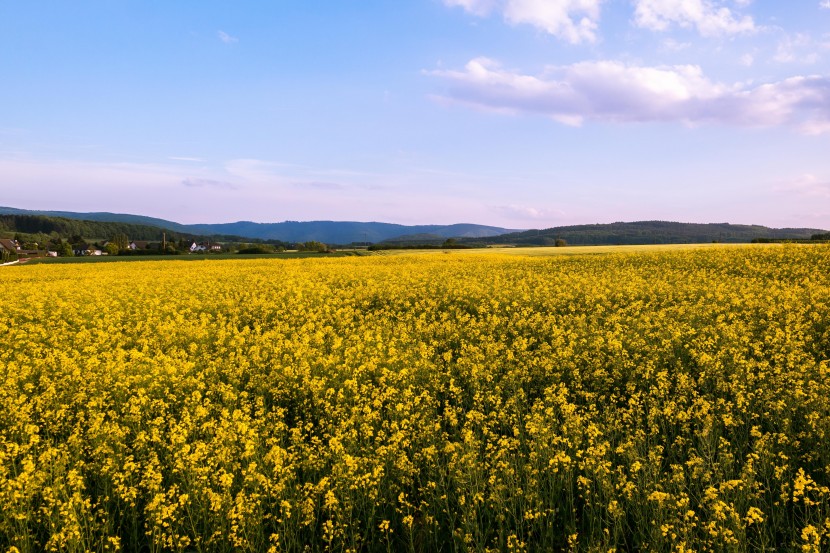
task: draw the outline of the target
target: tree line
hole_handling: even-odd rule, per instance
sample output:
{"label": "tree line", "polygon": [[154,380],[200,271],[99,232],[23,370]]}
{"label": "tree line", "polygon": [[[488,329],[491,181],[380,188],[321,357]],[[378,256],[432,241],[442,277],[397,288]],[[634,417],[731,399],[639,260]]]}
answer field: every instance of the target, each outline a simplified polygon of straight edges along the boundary
{"label": "tree line", "polygon": [[[222,243],[222,252],[237,251],[245,253],[271,253],[290,248],[294,245],[282,241],[245,238],[229,235],[201,235],[178,232],[154,226],[131,223],[94,221],[39,215],[0,215],[0,237],[13,238],[23,250],[53,251],[62,256],[72,256],[78,251],[91,246],[110,255],[176,254],[189,251],[192,243]],[[302,251],[325,251],[329,248],[320,242],[307,242],[296,246]],[[3,262],[17,256],[4,250]],[[130,249],[130,243],[141,242],[140,248]]]}

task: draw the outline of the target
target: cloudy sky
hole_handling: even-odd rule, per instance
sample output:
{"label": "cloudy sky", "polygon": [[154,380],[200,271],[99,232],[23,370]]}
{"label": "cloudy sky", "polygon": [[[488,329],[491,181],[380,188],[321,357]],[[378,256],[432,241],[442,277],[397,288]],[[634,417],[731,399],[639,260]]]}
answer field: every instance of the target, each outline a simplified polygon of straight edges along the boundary
{"label": "cloudy sky", "polygon": [[0,0],[0,204],[19,208],[140,213],[187,223],[334,219],[412,223],[472,222],[518,228],[650,219],[830,228],[830,0],[285,0],[231,2],[206,0],[86,1]]}

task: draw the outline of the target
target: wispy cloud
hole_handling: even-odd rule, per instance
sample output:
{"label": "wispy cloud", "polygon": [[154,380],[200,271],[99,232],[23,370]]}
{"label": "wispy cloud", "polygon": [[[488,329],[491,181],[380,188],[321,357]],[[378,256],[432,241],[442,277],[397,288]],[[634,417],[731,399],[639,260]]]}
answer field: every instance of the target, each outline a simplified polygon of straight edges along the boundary
{"label": "wispy cloud", "polygon": [[167,158],[174,161],[197,162],[204,162],[205,160],[201,158],[195,157],[174,156],[170,156]]}
{"label": "wispy cloud", "polygon": [[785,34],[778,42],[775,56],[773,57],[774,61],[781,63],[790,63],[813,64],[819,61],[821,57],[821,53],[830,49],[830,43],[827,41],[816,40],[808,33],[795,33],[793,34]]}
{"label": "wispy cloud", "polygon": [[[711,36],[728,35],[755,32],[757,28],[752,17],[745,15],[738,15],[718,2],[707,0],[635,0],[634,23],[641,27],[657,31],[665,31],[674,26],[685,28],[694,28],[703,36]],[[745,5],[749,2],[738,2],[739,5]]]}
{"label": "wispy cloud", "polygon": [[235,180],[245,182],[249,184],[274,186],[283,185],[288,183],[284,175],[292,172],[293,166],[269,161],[250,158],[240,158],[227,161],[224,165],[224,169]]}
{"label": "wispy cloud", "polygon": [[327,191],[342,190],[346,188],[344,185],[335,182],[315,181],[303,181],[292,183],[296,188],[303,189],[314,189],[322,191]]}
{"label": "wispy cloud", "polygon": [[656,67],[629,65],[615,61],[585,62],[550,68],[540,75],[528,75],[504,69],[496,62],[483,57],[469,62],[462,71],[434,71],[429,73],[446,80],[451,85],[444,99],[465,104],[504,112],[541,114],[565,124],[577,126],[588,120],[619,122],[681,122],[692,125],[711,123],[752,127],[793,126],[805,133],[816,134],[830,131],[830,78],[823,76],[797,76],[776,82],[758,85],[716,83],[706,77],[697,65],[660,66]]}
{"label": "wispy cloud", "polygon": [[[140,212],[148,208],[159,207],[152,212],[164,217],[175,217],[175,210],[180,208],[178,194],[179,184],[185,176],[176,166],[170,165],[74,161],[42,159],[24,156],[17,156],[13,158],[0,158],[0,189],[8,190],[8,201],[23,207],[34,206],[45,209],[60,209],[80,211],[97,211]],[[158,198],[170,200],[159,205]]]}
{"label": "wispy cloud", "polygon": [[444,0],[446,5],[461,7],[467,11],[480,17],[485,17],[494,12],[500,13],[506,22],[512,25],[528,24],[573,44],[585,42],[594,42],[596,38],[597,22],[600,15],[600,6],[603,0]]}
{"label": "wispy cloud", "polygon": [[820,8],[823,9],[830,9],[830,0],[822,0],[819,5]]}
{"label": "wispy cloud", "polygon": [[182,185],[193,188],[207,188],[226,189],[233,190],[239,188],[230,182],[217,180],[200,178],[186,178],[181,181]]}
{"label": "wispy cloud", "polygon": [[565,212],[561,210],[535,206],[529,206],[512,204],[500,205],[493,206],[493,210],[503,216],[515,221],[528,221],[526,220],[538,221],[542,220],[547,221],[561,220],[565,216]]}
{"label": "wispy cloud", "polygon": [[238,42],[238,38],[232,36],[224,31],[220,30],[217,31],[217,35],[220,40],[226,44],[233,44]]}
{"label": "wispy cloud", "polygon": [[302,165],[247,158],[228,160],[224,165],[225,171],[235,180],[259,186],[316,190],[346,190],[369,189],[374,190],[387,187],[385,183],[390,180],[394,180],[395,176],[378,173],[328,168],[321,168]]}
{"label": "wispy cloud", "polygon": [[788,182],[782,184],[775,189],[780,193],[791,194],[793,193],[805,196],[830,198],[830,180],[821,179],[814,174],[806,173]]}
{"label": "wispy cloud", "polygon": [[688,48],[692,45],[690,42],[680,42],[673,38],[668,38],[662,42],[664,49],[673,52],[678,52],[684,50]]}

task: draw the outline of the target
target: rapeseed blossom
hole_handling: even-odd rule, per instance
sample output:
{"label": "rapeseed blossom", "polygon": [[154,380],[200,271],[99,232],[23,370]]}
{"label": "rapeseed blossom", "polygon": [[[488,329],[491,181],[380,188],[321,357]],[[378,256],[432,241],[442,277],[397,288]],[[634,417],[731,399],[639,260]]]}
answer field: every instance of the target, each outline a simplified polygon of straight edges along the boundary
{"label": "rapeseed blossom", "polygon": [[11,296],[0,313],[0,551],[285,551],[324,550],[626,551],[830,550],[830,250],[825,246],[770,246],[547,257],[486,254],[384,256],[334,259],[161,262],[29,266],[0,271],[0,283]]}

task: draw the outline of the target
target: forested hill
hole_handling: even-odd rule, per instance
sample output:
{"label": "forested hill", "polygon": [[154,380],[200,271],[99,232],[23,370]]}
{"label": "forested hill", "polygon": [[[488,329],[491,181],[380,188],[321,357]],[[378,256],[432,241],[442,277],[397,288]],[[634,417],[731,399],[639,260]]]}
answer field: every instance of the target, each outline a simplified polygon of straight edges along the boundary
{"label": "forested hill", "polygon": [[638,222],[566,226],[506,234],[497,237],[478,239],[463,239],[462,243],[473,244],[553,245],[558,240],[563,240],[570,245],[613,245],[672,244],[720,242],[729,243],[745,243],[760,239],[780,240],[793,239],[809,239],[814,235],[828,232],[826,230],[803,228],[788,228],[778,229],[755,225],[738,225],[726,223],[708,224],[684,223],[660,221],[643,221]]}
{"label": "forested hill", "polygon": [[93,221],[35,215],[0,215],[0,233],[6,234],[17,233],[32,235],[42,234],[47,235],[56,234],[67,240],[71,237],[81,237],[88,240],[109,239],[118,235],[123,235],[132,240],[145,240],[149,241],[162,239],[162,233],[166,233],[167,240],[177,240],[183,238],[190,238],[196,236],[189,233],[179,233],[153,226],[129,223],[120,223]]}
{"label": "forested hill", "polygon": [[120,223],[159,228],[189,234],[198,234],[179,223],[157,218],[139,215],[104,212],[91,212],[85,213],[66,211],[56,211],[30,210],[10,207],[0,206],[0,215],[33,215],[67,219],[99,222]]}

